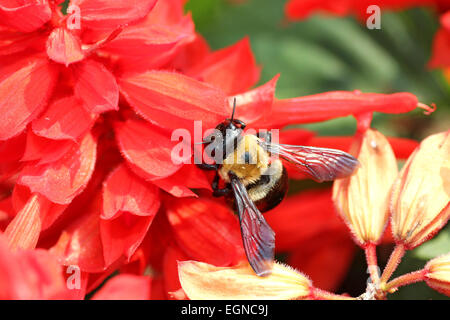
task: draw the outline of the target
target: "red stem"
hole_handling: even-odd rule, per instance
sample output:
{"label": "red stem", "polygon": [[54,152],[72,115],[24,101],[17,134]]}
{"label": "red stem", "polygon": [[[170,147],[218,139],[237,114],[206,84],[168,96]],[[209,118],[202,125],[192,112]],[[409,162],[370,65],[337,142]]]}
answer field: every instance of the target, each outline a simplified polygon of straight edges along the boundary
{"label": "red stem", "polygon": [[424,269],[406,274],[396,278],[388,282],[385,286],[384,290],[389,292],[393,292],[394,291],[399,287],[410,284],[425,280],[426,271],[427,270]]}
{"label": "red stem", "polygon": [[380,281],[379,268],[377,262],[376,249],[376,245],[372,243],[368,243],[364,249],[365,250],[365,254],[368,267],[368,271],[370,274],[371,279],[373,284],[377,286],[379,285]]}
{"label": "red stem", "polygon": [[398,243],[394,249],[384,270],[380,280],[381,284],[381,286],[384,286],[398,266],[401,260],[404,255],[406,250],[404,245],[402,243]]}

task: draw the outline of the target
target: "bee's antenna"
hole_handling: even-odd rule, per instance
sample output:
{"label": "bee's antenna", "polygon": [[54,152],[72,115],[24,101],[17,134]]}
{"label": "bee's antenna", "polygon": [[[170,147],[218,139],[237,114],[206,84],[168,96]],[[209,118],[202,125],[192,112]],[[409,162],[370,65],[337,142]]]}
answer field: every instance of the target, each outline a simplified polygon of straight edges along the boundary
{"label": "bee's antenna", "polygon": [[230,121],[231,119],[231,123],[233,121],[236,107],[236,97],[234,97],[233,108],[232,115]]}

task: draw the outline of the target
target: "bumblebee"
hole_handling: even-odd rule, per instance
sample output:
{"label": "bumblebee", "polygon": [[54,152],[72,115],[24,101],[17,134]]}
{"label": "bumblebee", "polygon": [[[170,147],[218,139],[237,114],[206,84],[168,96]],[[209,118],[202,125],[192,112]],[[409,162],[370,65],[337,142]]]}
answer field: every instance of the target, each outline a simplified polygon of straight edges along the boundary
{"label": "bumblebee", "polygon": [[[258,276],[266,276],[270,274],[274,257],[275,234],[261,214],[275,207],[283,200],[287,192],[288,184],[288,176],[281,159],[290,162],[317,182],[330,181],[351,175],[358,165],[358,160],[349,154],[339,150],[272,143],[271,133],[267,131],[261,132],[255,135],[243,133],[246,125],[242,120],[234,119],[235,101],[231,118],[225,120],[216,127],[215,133],[208,136],[200,143],[210,148],[212,157],[216,160],[214,164],[200,163],[196,165],[204,170],[215,170],[216,174],[212,182],[213,196],[218,197],[226,197],[231,207],[237,211],[239,218],[244,248],[249,263]],[[226,185],[220,189],[219,184],[221,179]]]}

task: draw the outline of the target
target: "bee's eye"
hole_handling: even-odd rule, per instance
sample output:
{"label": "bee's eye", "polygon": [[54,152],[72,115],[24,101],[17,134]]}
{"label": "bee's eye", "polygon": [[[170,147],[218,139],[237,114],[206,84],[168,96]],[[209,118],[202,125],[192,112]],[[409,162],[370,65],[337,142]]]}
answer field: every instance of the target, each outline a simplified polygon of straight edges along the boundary
{"label": "bee's eye", "polygon": [[251,156],[249,152],[247,150],[243,155],[243,159],[245,164],[250,164],[251,162]]}

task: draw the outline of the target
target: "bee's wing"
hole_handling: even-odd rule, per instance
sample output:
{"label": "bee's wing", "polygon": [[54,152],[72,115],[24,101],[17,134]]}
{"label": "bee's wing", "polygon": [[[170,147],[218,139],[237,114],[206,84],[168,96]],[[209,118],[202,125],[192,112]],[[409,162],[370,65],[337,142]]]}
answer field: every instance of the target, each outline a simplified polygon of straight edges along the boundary
{"label": "bee's wing", "polygon": [[270,274],[274,257],[275,234],[265,220],[261,213],[250,198],[244,185],[237,177],[231,174],[231,185],[234,193],[236,206],[238,211],[244,248],[248,260],[252,268],[258,276],[266,276]]}
{"label": "bee's wing", "polygon": [[305,173],[318,182],[330,181],[351,175],[359,164],[358,160],[348,153],[338,150],[333,149],[291,145],[267,143],[264,141],[260,141],[261,145],[270,153],[279,155],[282,158],[295,165],[300,170]]}

